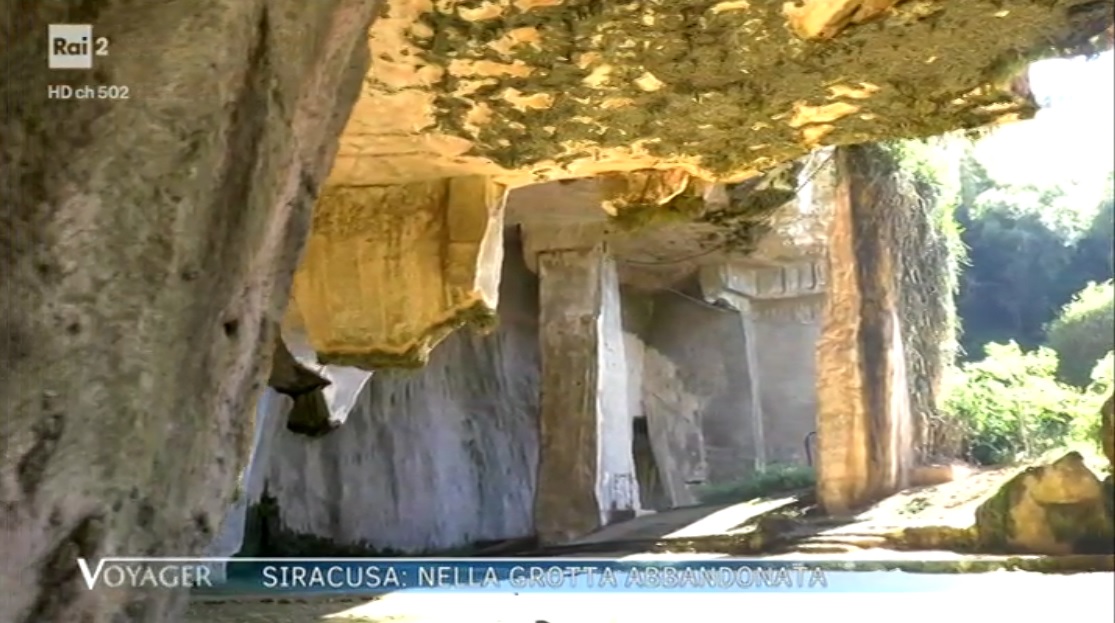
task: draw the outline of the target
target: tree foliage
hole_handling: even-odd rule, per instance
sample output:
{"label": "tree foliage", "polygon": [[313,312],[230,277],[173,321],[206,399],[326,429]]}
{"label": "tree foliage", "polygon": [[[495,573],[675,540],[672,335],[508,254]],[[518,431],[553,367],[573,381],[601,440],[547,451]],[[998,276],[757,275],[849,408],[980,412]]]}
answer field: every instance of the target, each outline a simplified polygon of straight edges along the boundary
{"label": "tree foliage", "polygon": [[1003,184],[994,179],[974,156],[970,143],[952,158],[960,165],[956,177],[944,179],[942,164],[914,151],[904,159],[914,171],[938,171],[938,176],[920,175],[938,184],[938,194],[952,196],[954,209],[942,214],[958,234],[961,249],[953,255],[962,260],[957,281],[956,309],[960,336],[960,361],[948,371],[940,408],[931,423],[929,444],[935,453],[963,457],[988,465],[1032,458],[1069,443],[1098,438],[1099,406],[1112,387],[1115,341],[1115,297],[1111,281],[1115,264],[1115,200],[1111,178],[1099,205],[1082,203],[1076,187]]}
{"label": "tree foliage", "polygon": [[1058,370],[1059,378],[1072,385],[1083,386],[1088,384],[1098,360],[1102,359],[1106,353],[1115,349],[1115,284],[1110,280],[1101,284],[1091,283],[1082,290],[1064,307],[1048,329],[1048,344],[1058,355],[1060,364]]}
{"label": "tree foliage", "polygon": [[960,196],[956,217],[962,229],[961,237],[968,250],[965,267],[961,275],[957,307],[963,332],[962,349],[968,359],[977,359],[984,354],[983,344],[1015,340],[1024,348],[1034,348],[1046,342],[1046,327],[1068,301],[1090,281],[1106,281],[1113,277],[1112,246],[1115,242],[1115,207],[1109,182],[1104,200],[1094,209],[1081,209],[1064,189],[997,185],[969,154],[963,161]]}
{"label": "tree foliage", "polygon": [[1071,441],[1092,444],[1098,439],[1099,409],[1111,386],[1111,354],[1106,361],[1108,368],[1097,364],[1091,383],[1083,390],[1060,383],[1056,377],[1058,364],[1056,352],[1045,347],[1024,351],[1015,341],[1004,344],[988,343],[985,358],[953,369],[948,379],[943,413],[957,430],[961,454],[974,462],[986,465],[1011,463],[1038,457]]}

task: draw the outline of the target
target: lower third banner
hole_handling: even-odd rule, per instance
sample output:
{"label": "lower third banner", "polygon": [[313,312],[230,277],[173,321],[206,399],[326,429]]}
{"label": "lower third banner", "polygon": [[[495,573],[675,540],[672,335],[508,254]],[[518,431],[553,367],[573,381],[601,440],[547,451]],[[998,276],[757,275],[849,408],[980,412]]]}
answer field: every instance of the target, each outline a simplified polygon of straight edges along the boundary
{"label": "lower third banner", "polygon": [[107,558],[96,561],[78,559],[78,565],[88,589],[131,587],[192,587],[197,590],[227,593],[321,593],[372,594],[408,590],[437,593],[626,592],[767,592],[911,590],[878,585],[879,573],[842,571],[840,565],[823,567],[805,562],[733,559],[672,560],[662,559],[625,560],[605,559],[321,559]]}

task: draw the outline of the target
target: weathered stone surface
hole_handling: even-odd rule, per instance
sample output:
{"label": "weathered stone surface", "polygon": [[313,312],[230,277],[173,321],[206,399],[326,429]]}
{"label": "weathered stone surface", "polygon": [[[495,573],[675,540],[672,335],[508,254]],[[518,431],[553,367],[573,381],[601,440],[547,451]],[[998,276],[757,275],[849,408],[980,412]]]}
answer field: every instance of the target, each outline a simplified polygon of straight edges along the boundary
{"label": "weathered stone surface", "polygon": [[[264,390],[255,408],[253,441],[246,465],[239,476],[237,494],[232,504],[227,510],[213,539],[203,554],[211,557],[231,557],[237,554],[242,548],[246,531],[249,507],[259,502],[264,490],[265,480],[276,436],[283,426],[295,402],[289,397],[269,388]],[[211,577],[215,580],[224,579],[226,568],[225,563],[214,563],[209,566]]]}
{"label": "weathered stone surface", "polygon": [[838,150],[831,194],[834,201],[830,237],[828,284],[822,336],[817,351],[818,399],[818,491],[820,504],[831,513],[844,513],[903,487],[912,464],[913,421],[910,414],[902,337],[896,312],[897,296],[896,253],[900,246],[888,226],[886,173],[872,172],[873,147],[851,147]]}
{"label": "weathered stone surface", "polygon": [[1101,444],[1105,455],[1110,465],[1115,469],[1115,393],[1105,401],[1101,411]]}
{"label": "weathered stone surface", "polygon": [[506,255],[500,299],[498,330],[486,336],[457,332],[432,352],[430,362],[419,371],[378,371],[360,395],[353,411],[338,432],[316,440],[279,431],[266,477],[268,492],[277,507],[275,541],[263,544],[267,550],[320,556],[325,545],[418,553],[461,547],[475,541],[523,537],[533,534],[534,485],[538,460],[539,341],[537,279],[524,268],[518,248],[510,246]]}
{"label": "weathered stone surface", "polygon": [[759,375],[760,398],[762,407],[765,456],[769,463],[807,465],[806,437],[817,428],[818,400],[817,389],[816,350],[821,337],[824,296],[815,294],[808,297],[756,302],[753,312],[756,316],[753,322],[757,356],[756,365]]}
{"label": "weathered stone surface", "polygon": [[663,292],[655,298],[653,318],[645,334],[646,348],[644,398],[648,429],[666,492],[675,506],[696,503],[696,489],[704,484],[734,480],[752,468],[757,451],[749,420],[752,415],[745,348],[745,337],[738,313],[730,309],[714,308],[672,292]]}
{"label": "weathered stone surface", "polygon": [[802,0],[799,7],[795,2],[787,2],[783,4],[783,10],[793,31],[803,38],[827,39],[833,37],[846,27],[878,18],[901,0]]}
{"label": "weathered stone surface", "polygon": [[1077,553],[1112,553],[1115,549],[1115,524],[1108,512],[1105,492],[1100,480],[1085,464],[1081,454],[1072,452],[1049,465],[1029,468],[1008,481],[996,494],[980,505],[976,512],[976,529],[981,545],[986,548],[1023,553],[1055,555]]}
{"label": "weathered stone surface", "polygon": [[[366,72],[365,32],[377,3],[371,0],[245,0],[241,2],[109,2],[8,4],[0,21],[0,63],[7,73],[0,90],[6,108],[0,128],[0,259],[7,302],[0,309],[0,402],[6,407],[0,422],[0,622],[9,623],[168,621],[179,607],[181,592],[86,591],[73,559],[114,555],[186,555],[199,553],[219,527],[251,445],[251,409],[266,379],[272,344],[268,328],[284,305],[319,183],[331,165],[338,136]],[[97,60],[96,71],[47,71],[44,48],[48,23],[96,23],[96,35],[111,38],[111,58]],[[47,101],[47,84],[126,86],[129,100]]]}
{"label": "weathered stone surface", "polygon": [[1014,59],[1058,42],[1079,42],[1101,33],[1111,20],[1111,6],[1086,0],[1002,4],[994,0],[936,3],[883,0],[812,0],[797,8],[783,3],[693,0],[596,2],[572,0],[473,2],[456,1],[396,0],[371,31],[374,60],[368,84],[346,133],[332,182],[347,185],[392,184],[477,174],[495,176],[510,185],[643,169],[683,170],[703,179],[740,179],[802,155],[819,144],[849,144],[873,138],[923,135],[1031,115],[1034,107],[1027,95],[1009,92]]}
{"label": "weathered stone surface", "polygon": [[468,323],[489,328],[496,308],[503,250],[502,241],[505,189],[482,177],[464,177],[389,187],[333,188],[324,193],[315,210],[312,234],[294,283],[293,304],[302,321],[310,342],[321,362],[372,369],[379,367],[412,367],[424,364],[432,348],[454,330]]}
{"label": "weathered stone surface", "polygon": [[627,370],[618,281],[614,266],[601,245],[589,248],[549,251],[539,254],[542,374],[541,378],[540,451],[535,507],[535,524],[540,540],[557,543],[581,537],[640,508],[632,448],[632,427],[627,389]]}

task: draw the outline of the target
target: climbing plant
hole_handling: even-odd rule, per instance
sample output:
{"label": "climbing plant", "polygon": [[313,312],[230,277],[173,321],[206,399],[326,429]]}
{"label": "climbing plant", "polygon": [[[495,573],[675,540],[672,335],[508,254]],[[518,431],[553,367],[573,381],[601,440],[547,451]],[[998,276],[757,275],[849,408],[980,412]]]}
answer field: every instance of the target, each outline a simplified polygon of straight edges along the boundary
{"label": "climbing plant", "polygon": [[946,137],[885,143],[878,150],[878,174],[888,176],[891,187],[895,251],[897,262],[899,316],[901,320],[911,408],[918,420],[916,442],[922,456],[940,454],[937,442],[941,420],[937,405],[942,379],[956,356],[958,325],[954,301],[964,250],[954,215],[962,185],[957,153],[963,143],[955,137]]}

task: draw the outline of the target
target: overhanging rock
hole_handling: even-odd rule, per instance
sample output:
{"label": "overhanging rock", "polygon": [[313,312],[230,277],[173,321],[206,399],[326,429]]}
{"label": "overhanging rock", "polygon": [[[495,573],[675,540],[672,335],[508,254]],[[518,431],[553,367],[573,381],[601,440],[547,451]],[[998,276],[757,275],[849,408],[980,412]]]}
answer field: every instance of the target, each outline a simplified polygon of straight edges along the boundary
{"label": "overhanging rock", "polygon": [[400,185],[334,188],[324,194],[315,210],[313,230],[300,268],[295,276],[292,305],[301,317],[310,344],[321,362],[370,369],[381,367],[412,367],[427,362],[430,349],[466,322],[490,328],[497,303],[503,251],[502,241],[505,188],[482,176],[473,176]]}
{"label": "overhanging rock", "polygon": [[461,208],[447,186],[468,178],[511,189],[549,180],[605,175],[602,208],[638,222],[641,207],[669,204],[682,216],[709,184],[744,181],[823,146],[927,135],[1030,117],[1036,108],[1025,81],[1016,79],[1028,60],[1057,52],[1051,45],[1079,49],[1111,24],[1111,3],[1072,0],[1004,5],[995,0],[943,3],[846,0],[801,3],[681,0],[638,2],[592,2],[585,0],[505,0],[485,2],[396,0],[371,29],[372,64],[359,101],[345,131],[296,288],[295,304],[318,309],[307,316],[311,339],[322,360],[364,366],[420,366],[433,346],[460,324],[492,318],[483,279],[498,279],[498,261],[483,260],[490,234],[471,233],[468,260],[454,259],[438,242],[446,222],[467,222],[470,232],[498,232],[498,209]]}
{"label": "overhanging rock", "polygon": [[600,2],[584,0],[504,0],[487,2],[395,0],[371,29],[372,65],[365,91],[346,130],[331,182],[342,185],[397,184],[478,174],[495,176],[510,185],[639,169],[683,169],[703,179],[740,180],[823,144],[844,144],[897,136],[930,135],[1029,115],[1034,109],[1028,94],[1012,89],[1011,81],[1028,56],[1053,43],[1079,43],[1102,32],[1112,16],[1109,3],[1074,0],[1005,3],[989,0],[944,3],[849,0],[810,0],[799,5],[774,1],[657,0],[646,2]]}

